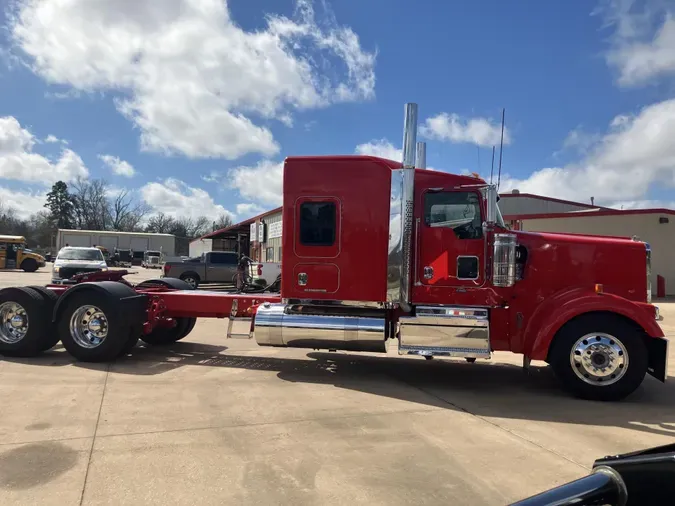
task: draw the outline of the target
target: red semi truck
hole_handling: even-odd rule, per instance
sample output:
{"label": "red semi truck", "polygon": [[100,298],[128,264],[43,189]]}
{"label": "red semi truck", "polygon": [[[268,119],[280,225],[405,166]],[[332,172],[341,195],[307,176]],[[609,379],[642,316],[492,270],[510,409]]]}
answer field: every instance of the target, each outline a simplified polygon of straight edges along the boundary
{"label": "red semi truck", "polygon": [[424,143],[416,144],[417,104],[406,104],[402,163],[369,156],[290,157],[285,161],[283,189],[283,264],[281,294],[229,294],[191,290],[182,281],[165,278],[131,286],[116,272],[94,274],[71,287],[8,288],[0,291],[0,354],[36,354],[60,341],[79,360],[112,360],[135,345],[139,338],[150,344],[172,343],[190,333],[197,317],[230,318],[230,325],[239,318],[251,318],[250,334],[259,345],[372,352],[386,352],[392,339],[397,341],[399,354],[435,357],[489,358],[494,351],[510,351],[524,355],[526,365],[531,360],[547,360],[568,390],[584,398],[618,401],[637,388],[647,372],[662,381],[667,377],[668,342],[656,321],[656,308],[650,302],[650,250],[648,244],[630,239],[516,231],[507,229],[499,212],[497,189],[479,178],[424,169]]}

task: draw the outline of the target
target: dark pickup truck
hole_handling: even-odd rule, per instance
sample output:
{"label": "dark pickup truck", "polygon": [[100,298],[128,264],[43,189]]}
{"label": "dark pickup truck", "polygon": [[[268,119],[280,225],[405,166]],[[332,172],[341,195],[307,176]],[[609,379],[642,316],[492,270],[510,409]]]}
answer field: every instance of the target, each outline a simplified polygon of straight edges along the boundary
{"label": "dark pickup truck", "polygon": [[209,252],[201,255],[200,257],[190,258],[181,262],[168,262],[164,264],[163,273],[163,277],[177,278],[185,281],[195,288],[200,284],[211,283],[232,283],[237,272],[238,256],[236,252]]}

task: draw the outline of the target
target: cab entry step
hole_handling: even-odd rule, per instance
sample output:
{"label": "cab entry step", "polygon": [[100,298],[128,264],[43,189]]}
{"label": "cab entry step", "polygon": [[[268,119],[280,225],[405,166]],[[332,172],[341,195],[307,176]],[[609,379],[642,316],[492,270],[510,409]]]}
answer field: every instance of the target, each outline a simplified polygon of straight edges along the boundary
{"label": "cab entry step", "polygon": [[400,335],[399,354],[410,354],[428,356],[432,355],[477,358],[490,358],[489,324],[488,309],[484,308],[449,306],[421,306],[416,308],[415,316],[400,317]]}

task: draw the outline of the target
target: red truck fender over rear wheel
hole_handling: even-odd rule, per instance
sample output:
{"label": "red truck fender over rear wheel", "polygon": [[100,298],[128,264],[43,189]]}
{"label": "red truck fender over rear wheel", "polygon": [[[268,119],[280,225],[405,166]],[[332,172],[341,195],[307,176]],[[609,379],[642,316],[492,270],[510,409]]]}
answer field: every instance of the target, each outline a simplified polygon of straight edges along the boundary
{"label": "red truck fender over rear wheel", "polygon": [[663,337],[663,332],[651,314],[641,305],[611,294],[597,294],[588,290],[581,290],[577,289],[558,294],[548,299],[538,307],[526,327],[521,350],[514,347],[514,351],[523,353],[534,360],[546,360],[552,343],[558,331],[569,321],[584,314],[591,313],[606,313],[618,315],[642,329],[648,337]]}

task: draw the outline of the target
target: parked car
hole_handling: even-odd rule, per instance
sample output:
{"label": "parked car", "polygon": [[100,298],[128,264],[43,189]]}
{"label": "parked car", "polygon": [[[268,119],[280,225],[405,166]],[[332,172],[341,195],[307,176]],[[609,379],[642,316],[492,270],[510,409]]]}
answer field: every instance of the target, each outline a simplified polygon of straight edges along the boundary
{"label": "parked car", "polygon": [[52,272],[52,284],[67,284],[70,279],[77,274],[108,270],[105,259],[101,250],[95,247],[64,247],[58,253],[53,265]]}
{"label": "parked car", "polygon": [[239,256],[236,252],[207,252],[198,257],[190,258],[181,262],[165,262],[163,270],[163,277],[177,278],[185,281],[192,286],[196,288],[199,284],[214,283],[232,283],[237,271],[238,260]]}

